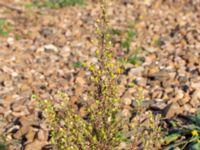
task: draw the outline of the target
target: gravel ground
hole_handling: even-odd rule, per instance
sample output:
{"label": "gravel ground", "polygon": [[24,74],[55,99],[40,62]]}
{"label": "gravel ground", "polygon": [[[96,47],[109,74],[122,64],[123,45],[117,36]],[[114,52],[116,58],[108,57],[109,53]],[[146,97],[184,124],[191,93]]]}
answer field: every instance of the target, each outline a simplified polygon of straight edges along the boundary
{"label": "gravel ground", "polygon": [[[13,28],[8,37],[4,37],[0,36],[0,117],[4,120],[0,125],[0,129],[6,133],[6,137],[8,141],[12,141],[13,145],[10,149],[38,150],[48,146],[48,131],[44,123],[41,119],[41,112],[38,107],[37,101],[32,98],[33,93],[42,99],[53,99],[58,90],[66,91],[74,102],[85,98],[84,92],[87,86],[86,80],[88,72],[79,66],[80,61],[95,62],[96,58],[94,57],[95,47],[92,42],[95,36],[95,22],[99,14],[99,8],[95,1],[90,1],[84,6],[67,7],[54,10],[46,9],[26,9],[24,13],[19,13],[3,8],[0,9],[0,18],[6,18]],[[120,93],[123,101],[126,105],[134,107],[137,88],[131,86],[133,82],[137,87],[142,88],[145,101],[144,105],[156,110],[160,110],[165,118],[170,118],[180,114],[194,113],[200,106],[200,0],[150,0],[140,1],[122,0],[109,3],[108,14],[109,14],[111,27],[117,29],[125,29],[130,24],[134,24],[130,29],[137,33],[136,38],[131,42],[129,54],[133,53],[139,46],[141,50],[138,55],[139,59],[139,65],[125,64],[125,71],[121,78]],[[121,49],[119,41],[124,39],[124,34],[114,37],[114,49],[121,55],[126,53],[126,49]]]}

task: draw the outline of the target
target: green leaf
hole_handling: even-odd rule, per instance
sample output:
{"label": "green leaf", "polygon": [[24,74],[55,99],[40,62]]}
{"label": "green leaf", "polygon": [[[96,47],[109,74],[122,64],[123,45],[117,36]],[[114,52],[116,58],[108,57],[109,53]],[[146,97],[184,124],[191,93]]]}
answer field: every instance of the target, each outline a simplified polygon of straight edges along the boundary
{"label": "green leaf", "polygon": [[75,62],[73,64],[75,68],[79,68],[83,66],[81,62],[79,61]]}
{"label": "green leaf", "polygon": [[172,120],[168,123],[174,128],[177,127],[177,122]]}
{"label": "green leaf", "polygon": [[118,29],[111,29],[111,34],[116,35],[120,35],[122,31]]}
{"label": "green leaf", "polygon": [[190,144],[189,145],[189,150],[200,150],[200,143],[192,143]]}
{"label": "green leaf", "polygon": [[117,59],[120,64],[122,65],[127,63],[127,60],[125,58],[121,57]]}
{"label": "green leaf", "polygon": [[130,41],[129,40],[125,40],[121,42],[121,46],[124,48],[127,48],[127,50],[130,46]]}
{"label": "green leaf", "polygon": [[138,62],[138,58],[137,55],[135,55],[131,56],[128,60],[128,63],[134,64],[134,65]]}
{"label": "green leaf", "polygon": [[54,9],[67,6],[82,5],[84,4],[84,0],[47,0],[43,1],[37,1],[32,4],[35,5],[37,7],[42,8],[40,7],[45,7]]}
{"label": "green leaf", "polygon": [[194,125],[196,124],[192,124],[187,126],[186,126],[182,129],[188,130],[190,132],[193,130],[198,130],[200,133],[200,126]]}
{"label": "green leaf", "polygon": [[199,110],[196,115],[196,122],[198,125],[199,127],[200,125],[200,110]]}
{"label": "green leaf", "polygon": [[200,110],[198,111],[197,112],[196,117],[198,117],[196,118],[200,120]]}
{"label": "green leaf", "polygon": [[4,36],[5,37],[6,37],[10,34],[8,32],[0,30],[0,35]]}
{"label": "green leaf", "polygon": [[0,19],[0,36],[4,36],[7,37],[8,36],[11,29],[11,24],[10,26],[9,22],[6,22],[8,21],[4,19]]}
{"label": "green leaf", "polygon": [[164,138],[165,143],[168,144],[172,142],[177,140],[177,139],[181,137],[181,134],[179,133],[173,133],[169,135]]}
{"label": "green leaf", "polygon": [[170,145],[162,149],[165,150],[173,150],[178,147],[179,149],[179,146],[184,145],[188,143],[188,141],[182,141],[172,144],[170,144]]}
{"label": "green leaf", "polygon": [[0,27],[4,26],[7,22],[5,19],[0,19]]}
{"label": "green leaf", "polygon": [[129,30],[127,31],[128,37],[129,40],[133,40],[133,38],[135,38],[137,34],[135,31]]}
{"label": "green leaf", "polygon": [[185,117],[194,123],[196,123],[196,116],[192,115],[187,115],[189,116],[185,116]]}
{"label": "green leaf", "polygon": [[195,114],[197,115],[192,115],[184,116],[191,121],[199,126],[200,126],[200,111],[199,111]]}
{"label": "green leaf", "polygon": [[79,4],[80,5],[84,4],[84,1],[82,0],[58,0],[58,2],[61,7],[68,6],[73,6]]}
{"label": "green leaf", "polygon": [[3,144],[0,144],[0,150],[7,150],[7,145]]}

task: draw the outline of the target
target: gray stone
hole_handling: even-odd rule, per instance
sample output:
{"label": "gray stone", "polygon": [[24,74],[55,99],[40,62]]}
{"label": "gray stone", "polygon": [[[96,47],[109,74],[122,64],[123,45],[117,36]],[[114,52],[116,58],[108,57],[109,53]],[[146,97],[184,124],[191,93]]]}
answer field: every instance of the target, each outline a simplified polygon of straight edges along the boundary
{"label": "gray stone", "polygon": [[192,98],[190,102],[190,104],[194,107],[196,107],[200,106],[200,89],[199,89],[195,90],[196,91],[192,94]]}
{"label": "gray stone", "polygon": [[181,108],[178,103],[172,103],[168,105],[163,109],[163,116],[166,118],[170,118],[180,113],[180,110]]}
{"label": "gray stone", "polygon": [[42,27],[42,31],[41,29],[40,34],[44,36],[45,37],[51,36],[53,34],[53,30],[47,27],[43,28]]}

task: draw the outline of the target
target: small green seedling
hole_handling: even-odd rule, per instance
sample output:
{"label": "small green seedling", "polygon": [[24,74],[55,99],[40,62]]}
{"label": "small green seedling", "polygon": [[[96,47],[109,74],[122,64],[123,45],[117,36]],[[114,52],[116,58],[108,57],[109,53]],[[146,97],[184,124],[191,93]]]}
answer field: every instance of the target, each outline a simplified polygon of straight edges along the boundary
{"label": "small green seedling", "polygon": [[79,61],[77,61],[73,63],[73,65],[75,68],[79,68],[83,67],[83,64]]}
{"label": "small green seedling", "polygon": [[11,31],[11,24],[5,19],[0,19],[0,36],[8,37],[6,36],[8,36],[10,31]]}
{"label": "small green seedling", "polygon": [[137,47],[139,48],[136,48],[133,55],[131,55],[128,59],[128,63],[135,65],[139,62],[139,54],[141,50],[141,48]]}
{"label": "small green seedling", "polygon": [[47,0],[39,1],[39,0],[35,2],[34,3],[35,6],[40,8],[43,7],[54,8],[58,8],[68,6],[82,5],[84,4],[84,0]]}
{"label": "small green seedling", "polygon": [[[133,53],[130,51],[131,43],[137,36],[137,33],[133,30],[130,28],[126,29],[128,30],[112,29],[111,28],[110,33],[113,35],[119,35],[117,36],[124,35],[121,37],[124,37],[120,43],[121,47],[122,48],[126,49],[126,50],[128,54],[128,58],[122,58],[124,57],[119,58],[119,61],[124,64],[127,63],[129,63],[135,65],[138,63],[139,59],[139,57],[138,56],[141,49],[142,48],[136,48]],[[131,53],[133,54],[130,54]]]}

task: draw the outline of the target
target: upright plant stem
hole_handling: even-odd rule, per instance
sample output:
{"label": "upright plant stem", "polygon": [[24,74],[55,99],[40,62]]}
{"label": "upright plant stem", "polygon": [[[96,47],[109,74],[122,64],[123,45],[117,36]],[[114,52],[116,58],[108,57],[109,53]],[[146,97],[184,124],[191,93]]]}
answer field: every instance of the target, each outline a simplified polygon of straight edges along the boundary
{"label": "upright plant stem", "polygon": [[[99,50],[99,54],[100,52],[99,59],[99,68],[102,73],[101,77],[100,75],[100,79],[97,89],[98,87],[98,99],[102,101],[104,101],[104,97],[105,99],[103,92],[104,84],[103,77],[104,73],[103,73],[105,70],[105,61],[106,57],[105,59],[106,43],[106,39],[107,25],[106,8],[106,1],[104,0],[100,0],[101,14],[99,25],[98,25],[100,30],[99,41],[98,40]],[[100,106],[103,107],[105,106]]]}

